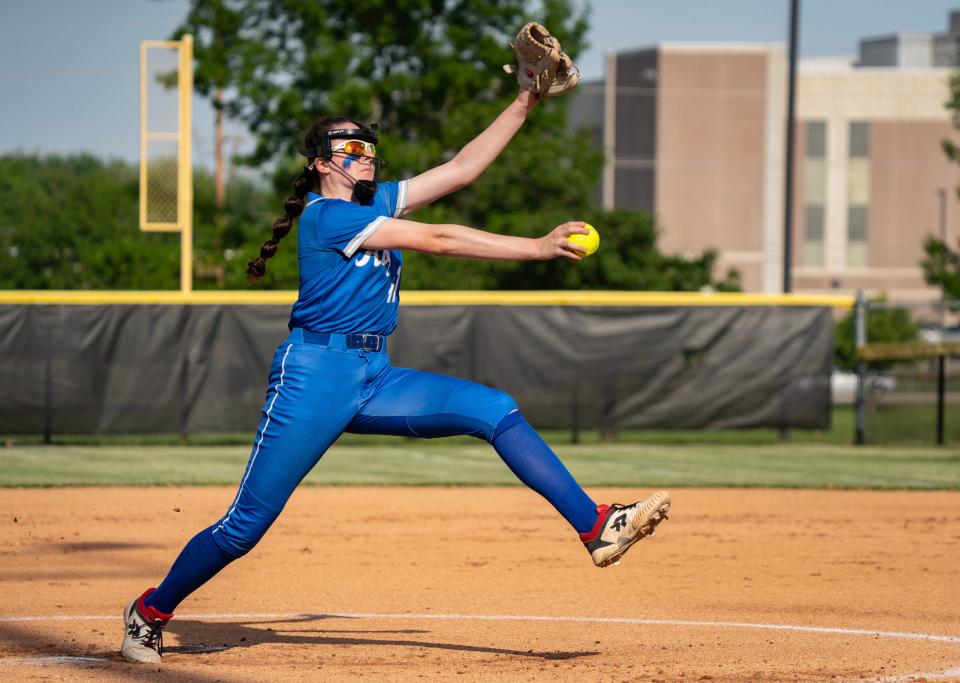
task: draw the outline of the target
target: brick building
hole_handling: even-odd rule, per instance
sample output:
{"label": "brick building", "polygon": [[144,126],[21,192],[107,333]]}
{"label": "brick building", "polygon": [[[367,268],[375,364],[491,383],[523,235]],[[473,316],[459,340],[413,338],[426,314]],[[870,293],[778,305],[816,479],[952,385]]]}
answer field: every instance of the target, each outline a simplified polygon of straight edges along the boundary
{"label": "brick building", "polygon": [[[590,128],[598,143],[610,150],[600,191],[603,206],[652,210],[661,229],[660,246],[666,252],[698,252],[713,246],[721,252],[720,268],[738,268],[746,291],[778,292],[782,289],[787,65],[784,46],[763,44],[670,44],[608,55],[606,80],[584,85],[571,104],[570,125]],[[884,292],[896,300],[928,299],[938,294],[924,284],[919,264],[923,256],[922,243],[928,233],[945,237],[954,248],[960,233],[960,166],[947,162],[940,141],[955,134],[945,103],[957,53],[960,13],[952,14],[950,34],[923,36],[913,34],[864,39],[858,59],[806,59],[798,64],[794,181],[793,291],[823,293]]]}

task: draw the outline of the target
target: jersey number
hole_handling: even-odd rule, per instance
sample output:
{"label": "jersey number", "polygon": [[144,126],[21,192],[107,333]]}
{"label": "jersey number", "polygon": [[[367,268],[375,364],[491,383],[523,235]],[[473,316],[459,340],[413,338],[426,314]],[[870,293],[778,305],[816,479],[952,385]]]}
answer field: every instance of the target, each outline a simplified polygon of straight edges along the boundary
{"label": "jersey number", "polygon": [[391,303],[397,300],[402,265],[398,263],[395,269],[391,268],[392,261],[390,252],[387,250],[364,250],[360,256],[354,261],[355,266],[362,267],[371,262],[374,268],[384,266],[384,274],[390,281],[390,285],[387,297],[387,303]]}

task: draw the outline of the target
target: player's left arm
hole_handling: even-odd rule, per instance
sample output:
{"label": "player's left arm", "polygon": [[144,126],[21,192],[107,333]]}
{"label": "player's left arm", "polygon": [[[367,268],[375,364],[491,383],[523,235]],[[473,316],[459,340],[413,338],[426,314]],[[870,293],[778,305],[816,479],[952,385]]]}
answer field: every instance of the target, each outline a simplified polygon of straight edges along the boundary
{"label": "player's left arm", "polygon": [[488,127],[463,148],[449,161],[414,177],[408,181],[406,207],[401,215],[406,215],[474,182],[502,151],[522,126],[528,115],[538,103],[539,97],[522,88],[518,95]]}

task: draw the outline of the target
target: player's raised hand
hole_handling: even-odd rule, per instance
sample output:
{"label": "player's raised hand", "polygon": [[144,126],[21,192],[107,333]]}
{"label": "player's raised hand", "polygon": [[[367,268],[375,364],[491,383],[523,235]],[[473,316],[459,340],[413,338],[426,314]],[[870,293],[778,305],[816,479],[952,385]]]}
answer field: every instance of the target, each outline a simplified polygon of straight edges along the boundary
{"label": "player's raised hand", "polygon": [[574,234],[588,234],[589,230],[585,227],[586,223],[582,221],[571,221],[562,224],[553,229],[550,233],[539,239],[540,255],[542,260],[547,260],[559,257],[564,257],[580,261],[586,254],[586,248],[568,241],[567,237]]}
{"label": "player's raised hand", "polygon": [[520,86],[517,99],[524,108],[524,112],[528,114],[535,108],[540,101],[540,96]]}

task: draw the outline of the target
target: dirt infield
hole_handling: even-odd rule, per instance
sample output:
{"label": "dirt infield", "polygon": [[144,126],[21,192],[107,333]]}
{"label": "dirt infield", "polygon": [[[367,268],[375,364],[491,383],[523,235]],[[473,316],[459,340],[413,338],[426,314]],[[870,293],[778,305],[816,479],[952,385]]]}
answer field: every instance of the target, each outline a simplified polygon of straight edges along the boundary
{"label": "dirt infield", "polygon": [[[595,569],[573,533],[548,505],[526,489],[358,488],[300,488],[277,524],[257,548],[183,603],[165,635],[167,655],[161,668],[123,663],[117,653],[123,630],[119,615],[126,600],[161,578],[185,540],[224,512],[235,491],[230,488],[0,490],[0,679],[169,680],[197,681],[378,679],[716,681],[960,680],[960,493],[677,489],[670,521],[613,568]],[[597,500],[629,502],[631,492],[593,489]]]}

